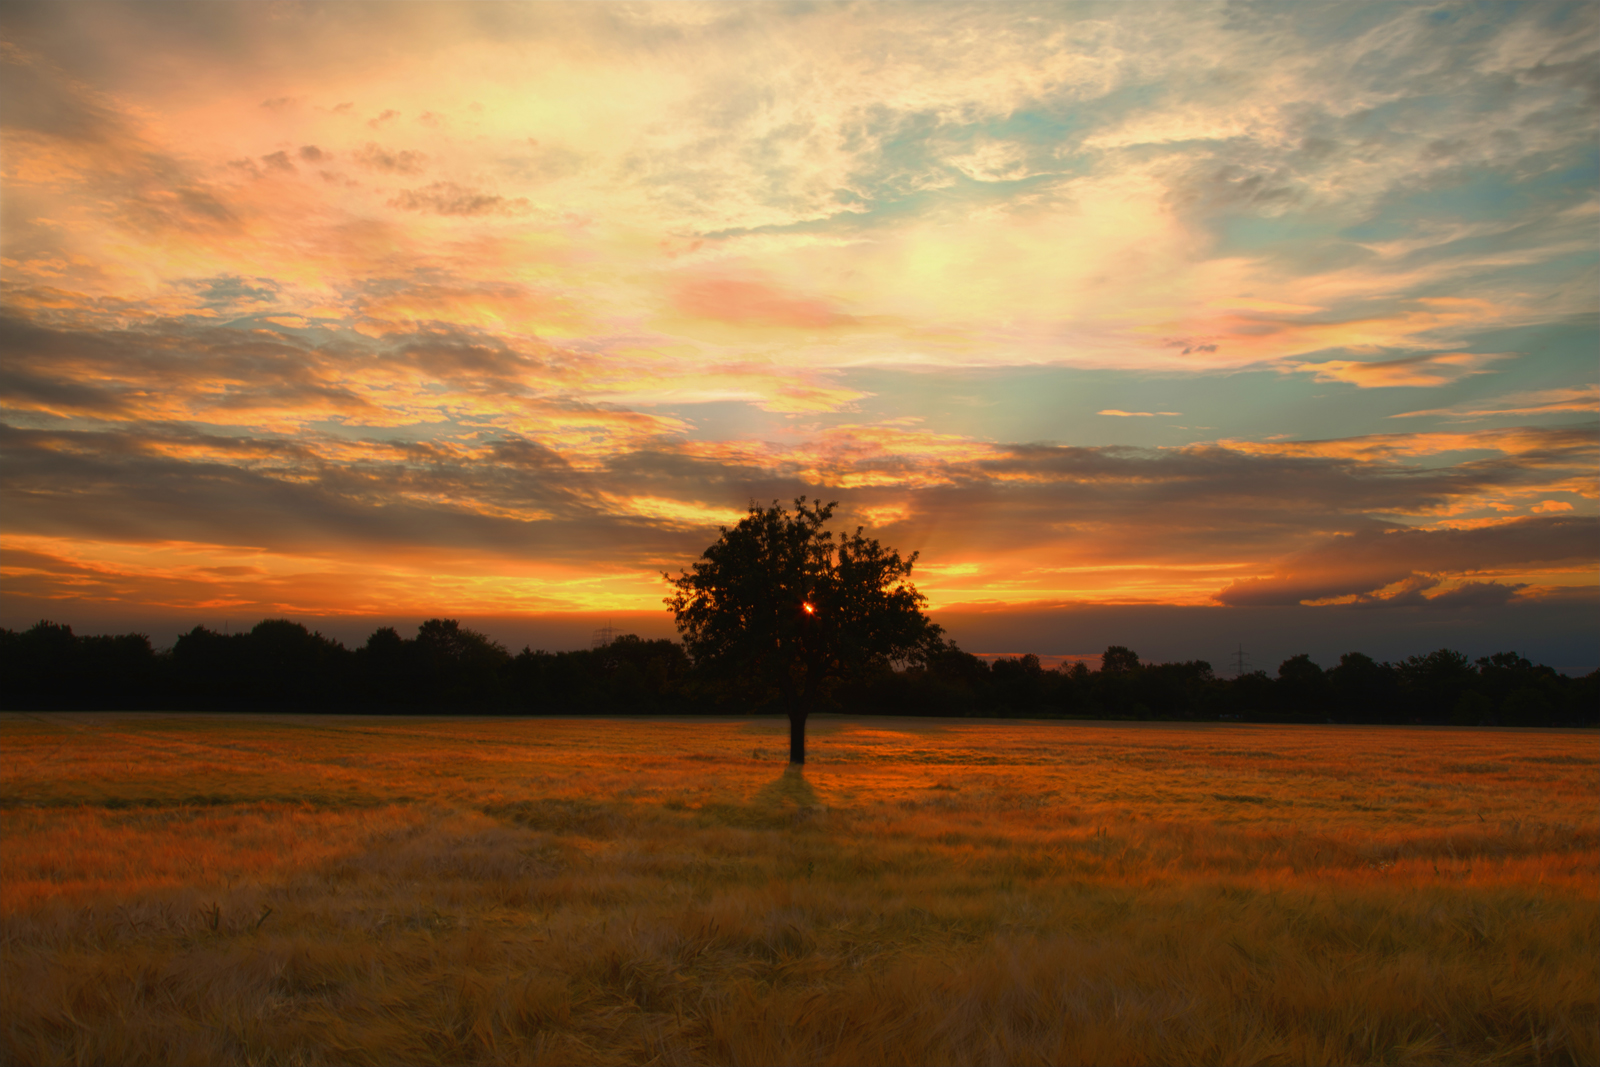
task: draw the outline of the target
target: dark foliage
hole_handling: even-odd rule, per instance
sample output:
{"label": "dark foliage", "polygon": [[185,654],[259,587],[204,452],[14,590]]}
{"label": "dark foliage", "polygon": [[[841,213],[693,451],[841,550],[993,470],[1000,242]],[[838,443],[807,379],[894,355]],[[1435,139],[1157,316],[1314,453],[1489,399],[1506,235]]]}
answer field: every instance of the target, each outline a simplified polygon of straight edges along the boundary
{"label": "dark foliage", "polygon": [[1508,652],[1474,661],[1448,649],[1394,663],[1379,663],[1360,653],[1347,653],[1336,668],[1325,670],[1302,654],[1282,662],[1275,678],[1262,670],[1219,679],[1208,662],[1141,663],[1135,653],[1119,645],[1107,648],[1098,671],[1080,663],[1058,670],[1044,670],[1035,656],[1000,658],[989,663],[947,643],[927,655],[924,663],[899,672],[885,672],[838,695],[837,706],[847,710],[893,714],[1189,720],[1536,726],[1600,725],[1600,672],[1573,679]]}
{"label": "dark foliage", "polygon": [[159,706],[165,693],[161,669],[163,665],[146,634],[76,636],[70,627],[43,621],[21,633],[0,628],[0,700],[6,708],[34,708],[42,710],[75,710],[105,708],[145,709]]}
{"label": "dark foliage", "polygon": [[[295,622],[265,619],[247,633],[223,634],[198,627],[182,635],[170,650],[156,651],[145,634],[78,636],[67,626],[44,621],[22,632],[0,629],[0,707],[16,710],[154,709],[559,714],[748,713],[762,709],[715,671],[698,670],[682,644],[625,635],[600,648],[556,653],[525,649],[518,655],[453,620],[429,619],[411,639],[383,627],[354,651]],[[820,698],[822,708],[878,714],[1041,717],[1528,726],[1600,725],[1600,671],[1573,679],[1509,651],[1473,660],[1448,649],[1385,664],[1353,651],[1327,671],[1302,654],[1282,662],[1274,677],[1262,671],[1219,679],[1207,662],[1143,663],[1129,648],[1108,647],[1097,671],[1082,663],[1046,670],[1033,655],[985,661],[947,641],[933,640],[910,665],[879,661],[864,665]]]}
{"label": "dark foliage", "polygon": [[779,700],[791,722],[791,763],[804,764],[806,717],[843,687],[892,671],[894,663],[922,663],[943,632],[921,612],[925,599],[909,581],[918,554],[906,558],[865,536],[861,527],[835,544],[833,533],[824,528],[837,503],[811,504],[801,495],[792,514],[775,501],[769,508],[754,504],[734,528],[722,527],[718,539],[679,578],[664,575],[675,591],[666,600],[698,672],[725,699],[741,700],[747,708]]}
{"label": "dark foliage", "polygon": [[340,644],[287,619],[262,620],[247,633],[220,634],[199,626],[179,637],[165,665],[172,705],[185,708],[227,707],[333,709],[346,704],[352,695],[349,679],[350,653]]}
{"label": "dark foliage", "polygon": [[664,639],[646,640],[634,635],[624,635],[597,649],[555,653],[525,650],[513,660],[509,677],[518,699],[517,710],[564,714],[603,713],[670,713],[697,710],[690,685],[690,660],[680,643]]}
{"label": "dark foliage", "polygon": [[908,580],[918,555],[905,559],[857,530],[836,543],[825,526],[837,504],[810,504],[801,496],[792,514],[775,502],[770,508],[754,505],[734,528],[723,527],[719,539],[681,576],[668,579],[675,592],[665,602],[674,613],[687,651],[708,681],[713,679],[748,701],[780,700],[790,709],[817,706],[839,684],[891,669],[893,662],[918,661],[942,631],[922,614],[925,599]]}

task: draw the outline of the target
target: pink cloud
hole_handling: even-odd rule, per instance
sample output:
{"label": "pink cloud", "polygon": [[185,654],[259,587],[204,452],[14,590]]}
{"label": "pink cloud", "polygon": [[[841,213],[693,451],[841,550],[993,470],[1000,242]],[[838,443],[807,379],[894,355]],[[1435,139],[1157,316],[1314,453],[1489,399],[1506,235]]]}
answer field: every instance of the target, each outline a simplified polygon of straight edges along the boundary
{"label": "pink cloud", "polygon": [[855,317],[837,311],[821,300],[792,296],[764,283],[729,279],[707,279],[688,283],[678,291],[676,302],[677,309],[696,317],[740,325],[759,326],[784,326],[815,329],[824,329],[856,322]]}

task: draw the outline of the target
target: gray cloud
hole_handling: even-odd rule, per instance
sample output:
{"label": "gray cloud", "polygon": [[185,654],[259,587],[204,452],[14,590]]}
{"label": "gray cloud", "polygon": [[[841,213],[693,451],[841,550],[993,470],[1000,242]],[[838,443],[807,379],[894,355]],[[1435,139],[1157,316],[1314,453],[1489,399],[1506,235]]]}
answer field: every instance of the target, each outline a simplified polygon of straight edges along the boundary
{"label": "gray cloud", "polygon": [[64,417],[79,416],[116,419],[130,417],[133,413],[117,390],[109,389],[98,383],[90,384],[52,376],[41,376],[7,364],[0,364],[0,405],[12,410],[44,410]]}
{"label": "gray cloud", "polygon": [[[1440,583],[1430,575],[1558,564],[1591,564],[1600,561],[1600,519],[1586,517],[1532,517],[1475,529],[1414,530],[1393,528],[1361,531],[1327,540],[1282,562],[1278,577],[1236,581],[1216,595],[1219,602],[1233,606],[1291,605],[1304,601],[1350,596],[1372,596],[1380,589],[1401,582],[1410,583],[1391,597],[1394,604],[1422,604],[1424,591]],[[1440,597],[1440,606],[1480,606],[1506,600],[1523,586],[1509,587],[1495,583],[1470,582]]]}
{"label": "gray cloud", "polygon": [[550,370],[549,362],[540,356],[518,350],[501,338],[439,325],[432,330],[415,332],[393,339],[391,349],[396,355],[431,376],[474,392],[489,391],[503,394],[510,385],[523,383],[530,375],[546,373]]}
{"label": "gray cloud", "polygon": [[[121,330],[79,330],[51,328],[0,315],[0,345],[7,353],[5,384],[10,405],[52,409],[65,416],[140,418],[140,413],[186,404],[222,422],[230,422],[229,413],[264,407],[311,404],[314,410],[369,411],[369,403],[321,373],[330,354],[283,334],[174,321],[158,322]],[[233,308],[272,299],[273,283],[253,287],[237,277],[197,282],[208,287],[218,306]]]}
{"label": "gray cloud", "polygon": [[415,174],[422,170],[427,160],[427,155],[419,151],[407,150],[391,151],[369,141],[367,145],[353,153],[351,158],[361,165],[373,170],[401,174]]}
{"label": "gray cloud", "polygon": [[208,306],[229,308],[257,304],[272,304],[276,302],[281,291],[281,286],[270,278],[253,278],[248,280],[237,275],[219,275],[214,277],[193,280],[185,284],[200,293]]}
{"label": "gray cloud", "polygon": [[503,215],[524,213],[530,209],[530,203],[526,197],[508,198],[450,182],[440,181],[415,190],[405,190],[390,201],[390,205],[407,210],[428,212],[446,216]]}
{"label": "gray cloud", "polygon": [[14,48],[0,50],[0,124],[14,136],[20,134],[84,143],[103,143],[120,138],[125,132],[125,120],[117,110],[86,87],[65,76],[60,70]]}
{"label": "gray cloud", "polygon": [[[114,542],[185,540],[300,553],[401,548],[436,551],[481,552],[559,562],[629,561],[661,555],[692,559],[704,546],[701,532],[665,529],[609,514],[596,500],[597,479],[530,441],[501,441],[494,464],[425,442],[390,447],[374,441],[374,452],[387,458],[331,465],[306,442],[249,442],[170,427],[135,427],[112,433],[26,430],[0,423],[0,483],[9,505],[8,529],[16,533],[81,537]],[[530,522],[480,513],[468,501],[484,499],[503,507],[535,509],[551,515],[546,521]],[[181,449],[204,453],[205,459],[179,459],[170,454]]]}

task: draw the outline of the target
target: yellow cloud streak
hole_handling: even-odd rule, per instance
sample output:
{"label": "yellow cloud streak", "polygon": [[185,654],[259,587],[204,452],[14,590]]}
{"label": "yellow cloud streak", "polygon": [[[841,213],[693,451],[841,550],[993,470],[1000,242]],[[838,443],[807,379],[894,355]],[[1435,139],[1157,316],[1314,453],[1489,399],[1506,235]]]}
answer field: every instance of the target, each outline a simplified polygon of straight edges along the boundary
{"label": "yellow cloud streak", "polygon": [[59,601],[65,609],[82,600],[104,606],[251,614],[510,614],[541,611],[654,609],[660,605],[662,582],[654,570],[567,568],[452,552],[447,561],[434,554],[406,561],[400,553],[380,559],[331,558],[245,550],[232,546],[173,542],[141,545],[62,538],[10,536],[0,538],[1,570],[11,594],[42,604]]}

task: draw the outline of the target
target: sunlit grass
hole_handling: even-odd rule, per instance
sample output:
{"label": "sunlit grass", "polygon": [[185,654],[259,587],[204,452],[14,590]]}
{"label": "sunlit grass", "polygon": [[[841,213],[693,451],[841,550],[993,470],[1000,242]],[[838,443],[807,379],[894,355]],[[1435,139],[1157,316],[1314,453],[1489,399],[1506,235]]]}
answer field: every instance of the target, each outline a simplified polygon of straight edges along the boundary
{"label": "sunlit grass", "polygon": [[750,1062],[755,1063],[1600,1062],[1595,958],[1600,954],[1600,740],[1591,732],[814,719],[805,773],[785,772],[787,724],[781,721],[463,720],[97,715],[0,718],[4,1060],[18,1062]]}

